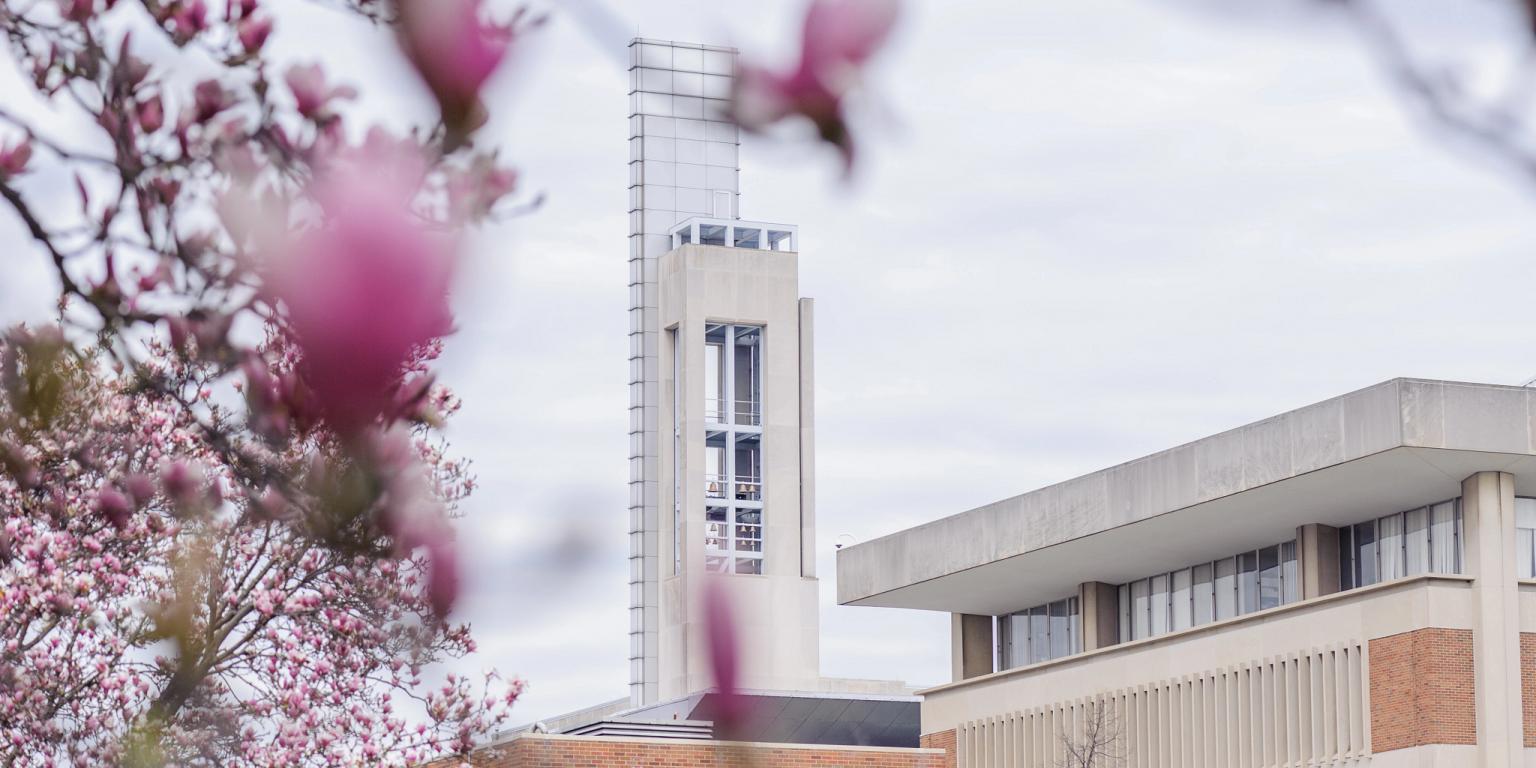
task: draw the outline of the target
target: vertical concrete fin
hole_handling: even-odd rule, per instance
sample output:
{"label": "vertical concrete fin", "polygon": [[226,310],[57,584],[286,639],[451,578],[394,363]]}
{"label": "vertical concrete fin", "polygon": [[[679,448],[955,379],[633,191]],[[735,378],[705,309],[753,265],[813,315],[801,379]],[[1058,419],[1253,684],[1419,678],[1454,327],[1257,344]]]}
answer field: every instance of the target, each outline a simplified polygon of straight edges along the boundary
{"label": "vertical concrete fin", "polygon": [[813,298],[799,298],[799,394],[800,422],[799,428],[800,486],[801,576],[808,578],[816,577],[815,502],[814,391],[814,367],[813,344],[814,314]]}

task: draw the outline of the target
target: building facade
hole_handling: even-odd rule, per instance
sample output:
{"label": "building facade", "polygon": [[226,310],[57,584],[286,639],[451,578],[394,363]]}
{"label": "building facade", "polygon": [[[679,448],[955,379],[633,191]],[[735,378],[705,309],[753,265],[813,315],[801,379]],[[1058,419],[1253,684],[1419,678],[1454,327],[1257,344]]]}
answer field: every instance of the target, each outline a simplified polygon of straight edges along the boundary
{"label": "building facade", "polygon": [[661,390],[662,362],[658,259],[672,248],[671,229],[686,217],[711,215],[728,221],[737,215],[739,132],[726,114],[737,52],[732,48],[636,39],[630,43],[629,281],[630,289],[630,626],[631,703],[635,706],[657,702],[661,694],[662,575],[665,550],[661,541],[669,511],[662,498],[667,478],[661,466],[663,450],[670,445],[672,429],[660,416],[665,400]]}
{"label": "building facade", "polygon": [[1536,389],[1400,379],[843,550],[838,553],[839,603],[934,610],[952,613],[954,682],[922,692],[923,745],[948,748],[962,768],[1064,765],[1071,753],[1097,743],[1105,766],[1518,766],[1536,759]]}
{"label": "building facade", "polygon": [[746,690],[815,692],[824,688],[819,676],[818,595],[814,554],[814,432],[811,299],[799,297],[797,227],[740,220],[738,174],[739,129],[725,116],[735,67],[735,49],[636,38],[631,50],[630,276],[631,290],[631,708],[686,699],[714,687],[699,603],[707,578],[729,591],[743,647],[738,682]]}

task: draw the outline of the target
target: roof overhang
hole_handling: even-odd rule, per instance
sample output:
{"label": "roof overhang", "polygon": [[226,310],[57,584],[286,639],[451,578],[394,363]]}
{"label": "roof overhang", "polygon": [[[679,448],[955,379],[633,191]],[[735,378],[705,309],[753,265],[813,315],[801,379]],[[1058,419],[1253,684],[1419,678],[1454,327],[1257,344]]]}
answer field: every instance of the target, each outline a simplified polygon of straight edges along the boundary
{"label": "roof overhang", "polygon": [[1146,457],[837,551],[838,603],[997,615],[1075,594],[1078,583],[1092,581],[1119,583],[1294,538],[1296,526],[1311,523],[1343,525],[1460,496],[1462,479],[1482,470],[1512,472],[1517,495],[1536,495],[1536,388],[1397,379]]}

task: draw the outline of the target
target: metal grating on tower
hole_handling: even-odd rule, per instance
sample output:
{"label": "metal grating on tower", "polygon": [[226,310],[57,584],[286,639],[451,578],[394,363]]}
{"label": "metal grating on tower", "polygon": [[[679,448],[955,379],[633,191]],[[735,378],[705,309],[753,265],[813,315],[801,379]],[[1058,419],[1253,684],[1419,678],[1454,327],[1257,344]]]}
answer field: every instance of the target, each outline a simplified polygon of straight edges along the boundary
{"label": "metal grating on tower", "polygon": [[655,702],[659,696],[659,584],[663,566],[672,567],[659,556],[659,389],[658,290],[655,259],[671,249],[670,227],[692,216],[738,219],[739,131],[726,117],[736,61],[736,49],[635,38],[630,45],[630,447],[630,484],[631,700],[634,707]]}

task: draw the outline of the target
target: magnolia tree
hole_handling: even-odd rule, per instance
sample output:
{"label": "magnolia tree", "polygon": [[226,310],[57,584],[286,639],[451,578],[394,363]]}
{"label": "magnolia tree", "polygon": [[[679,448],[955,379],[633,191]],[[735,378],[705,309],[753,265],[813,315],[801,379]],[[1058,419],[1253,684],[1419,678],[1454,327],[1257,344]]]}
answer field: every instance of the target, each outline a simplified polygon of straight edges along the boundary
{"label": "magnolia tree", "polygon": [[[449,620],[461,582],[451,520],[474,481],[437,434],[458,403],[430,371],[451,324],[448,295],[463,229],[502,215],[516,178],[476,136],[489,115],[479,92],[516,40],[538,23],[516,15],[498,22],[475,0],[345,0],[340,7],[389,29],[439,107],[435,122],[403,136],[347,123],[345,103],[360,96],[313,64],[275,62],[265,50],[275,19],[257,0],[0,0],[0,28],[33,96],[0,106],[0,192],[60,287],[56,322],[9,329],[0,338],[0,766],[127,765],[364,765],[409,763],[468,750],[505,719],[523,684],[502,678],[425,680],[427,665],[474,650],[468,629]],[[736,116],[751,131],[800,114],[852,161],[842,102],[895,20],[894,0],[825,0],[808,12],[801,65],[785,75],[747,67],[737,95]]]}

